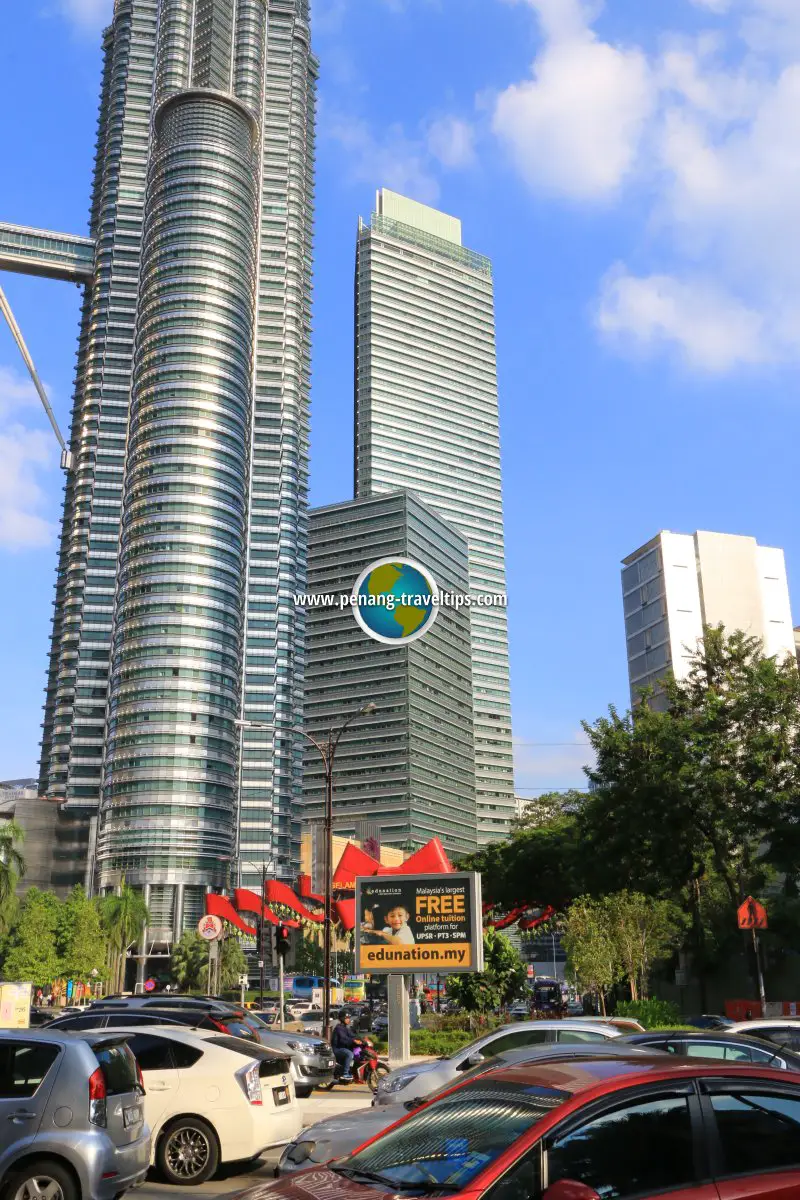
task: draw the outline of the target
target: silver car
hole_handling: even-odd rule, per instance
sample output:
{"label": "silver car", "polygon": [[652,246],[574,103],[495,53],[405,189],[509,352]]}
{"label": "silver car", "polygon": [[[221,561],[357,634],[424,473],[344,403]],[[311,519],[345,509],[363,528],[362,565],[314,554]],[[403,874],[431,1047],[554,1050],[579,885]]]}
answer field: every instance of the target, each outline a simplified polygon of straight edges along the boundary
{"label": "silver car", "polygon": [[[331,1116],[303,1129],[284,1150],[275,1173],[280,1176],[322,1164],[350,1153],[388,1128],[418,1106],[415,1101],[409,1100],[402,1106],[389,1105],[365,1110],[361,1109]],[[587,1057],[629,1055],[634,1048],[618,1039],[610,1039],[601,1043],[567,1045],[547,1044],[514,1050],[486,1059],[459,1077],[459,1082],[475,1077],[492,1068],[535,1060],[537,1063]],[[454,1081],[450,1080],[443,1088],[424,1097],[425,1104],[434,1099],[440,1092],[449,1090]],[[652,1056],[652,1047],[636,1047],[637,1052]]]}
{"label": "silver car", "polygon": [[0,1198],[7,1200],[111,1200],[144,1179],[150,1162],[150,1132],[144,1120],[142,1080],[134,1057],[122,1036],[111,1034],[39,1030],[0,1031]]}
{"label": "silver car", "polygon": [[460,1073],[478,1064],[486,1058],[514,1049],[547,1044],[573,1044],[598,1043],[621,1036],[622,1030],[609,1024],[566,1019],[517,1022],[497,1028],[451,1055],[431,1062],[415,1063],[396,1069],[380,1080],[373,1104],[377,1106],[403,1104],[408,1100],[424,1097],[448,1083],[457,1080]]}
{"label": "silver car", "polygon": [[335,1059],[329,1043],[320,1037],[309,1036],[305,1034],[283,1031],[271,1027],[259,1030],[260,1041],[264,1046],[287,1055],[290,1059],[290,1068],[296,1093],[300,1098],[309,1096],[315,1088],[329,1083],[333,1078],[335,1066]]}

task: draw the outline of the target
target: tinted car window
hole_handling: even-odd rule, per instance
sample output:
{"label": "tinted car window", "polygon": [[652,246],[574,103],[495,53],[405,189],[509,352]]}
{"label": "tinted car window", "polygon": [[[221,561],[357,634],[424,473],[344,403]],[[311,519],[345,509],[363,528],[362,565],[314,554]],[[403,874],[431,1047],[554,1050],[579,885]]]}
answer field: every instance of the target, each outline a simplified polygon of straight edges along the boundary
{"label": "tinted car window", "polygon": [[96,1013],[93,1017],[88,1015],[62,1018],[52,1023],[52,1028],[68,1030],[89,1029],[96,1029],[104,1026],[106,1022],[105,1016]]}
{"label": "tinted car window", "polygon": [[3,1039],[0,1043],[0,1098],[28,1098],[34,1095],[58,1056],[59,1050],[57,1046],[43,1043],[31,1043]]}
{"label": "tinted car window", "polygon": [[138,1077],[135,1058],[130,1048],[124,1043],[108,1045],[97,1045],[92,1048],[98,1061],[105,1081],[108,1095],[113,1096],[134,1091],[138,1086]]}
{"label": "tinted car window", "polygon": [[179,1042],[173,1042],[171,1047],[174,1064],[177,1068],[187,1069],[194,1065],[202,1056],[202,1050]]}
{"label": "tinted car window", "polygon": [[723,1175],[753,1173],[800,1165],[800,1098],[762,1092],[742,1091],[735,1094],[719,1094],[711,1096],[711,1102],[716,1118],[723,1154]]}
{"label": "tinted car window", "polygon": [[693,1144],[688,1095],[674,1093],[638,1099],[607,1112],[553,1141],[548,1148],[549,1184],[565,1179],[582,1182],[597,1192],[602,1200],[608,1200],[687,1186],[694,1181]]}
{"label": "tinted car window", "polygon": [[567,1043],[574,1044],[579,1043],[598,1042],[610,1040],[601,1033],[592,1031],[585,1031],[565,1029],[557,1031],[557,1041],[560,1043]]}
{"label": "tinted car window", "polygon": [[[693,1040],[685,1044],[684,1053],[689,1057],[695,1057],[731,1061],[748,1062],[752,1061],[750,1048],[736,1045]],[[764,1057],[770,1057],[767,1053]]]}
{"label": "tinted car window", "polygon": [[792,1039],[794,1031],[788,1027],[774,1026],[776,1027],[762,1026],[753,1028],[754,1035],[760,1038],[768,1040],[778,1045],[790,1047],[793,1044]]}
{"label": "tinted car window", "polygon": [[487,1043],[481,1050],[484,1056],[491,1056],[511,1050],[534,1044],[543,1043],[549,1039],[547,1030],[536,1029],[538,1030],[521,1030],[504,1034]]}
{"label": "tinted car window", "polygon": [[153,1070],[175,1069],[171,1051],[171,1043],[167,1039],[143,1033],[133,1035],[129,1040],[129,1044],[143,1072]]}

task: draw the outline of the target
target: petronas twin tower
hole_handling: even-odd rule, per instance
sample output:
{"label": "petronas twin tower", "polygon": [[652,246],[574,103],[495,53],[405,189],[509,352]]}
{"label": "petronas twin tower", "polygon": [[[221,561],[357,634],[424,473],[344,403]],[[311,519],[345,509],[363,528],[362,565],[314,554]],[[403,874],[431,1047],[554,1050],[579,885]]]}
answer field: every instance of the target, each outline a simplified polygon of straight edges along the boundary
{"label": "petronas twin tower", "polygon": [[95,868],[101,889],[126,881],[145,890],[155,926],[180,929],[200,915],[206,887],[230,884],[231,863],[240,858],[245,883],[263,864],[290,878],[297,850],[301,763],[294,730],[302,720],[302,621],[292,601],[305,579],[312,222],[316,64],[311,52],[307,0],[118,0],[107,32],[91,219],[95,263],[83,310],[71,447],[74,465],[67,486],[41,767],[41,792],[74,808],[99,808]]}
{"label": "petronas twin tower", "polygon": [[[125,881],[146,892],[151,943],[167,943],[201,917],[206,889],[257,885],[262,869],[291,880],[298,864],[303,790],[303,655],[306,617],[294,598],[306,590],[312,239],[316,63],[311,51],[308,0],[117,0],[106,34],[89,238],[0,224],[0,268],[70,279],[85,287],[44,723],[40,793],[92,823],[87,875],[104,891]],[[461,247],[459,222],[404,200],[394,217],[376,216],[370,242],[359,233],[358,496],[406,487],[431,500],[470,540],[470,582],[503,590],[504,567],[491,272],[485,260]],[[476,799],[468,839],[503,836],[514,808],[505,613],[475,619],[472,635]]]}

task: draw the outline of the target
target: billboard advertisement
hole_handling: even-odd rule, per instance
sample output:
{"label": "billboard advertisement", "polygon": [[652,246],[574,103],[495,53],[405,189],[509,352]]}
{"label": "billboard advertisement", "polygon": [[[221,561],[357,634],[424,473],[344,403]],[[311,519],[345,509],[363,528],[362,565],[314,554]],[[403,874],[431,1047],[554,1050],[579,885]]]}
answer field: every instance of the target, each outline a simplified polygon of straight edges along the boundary
{"label": "billboard advertisement", "polygon": [[356,971],[364,973],[452,973],[481,971],[483,963],[482,914],[480,876],[473,872],[455,872],[431,875],[397,875],[360,878],[356,880]]}

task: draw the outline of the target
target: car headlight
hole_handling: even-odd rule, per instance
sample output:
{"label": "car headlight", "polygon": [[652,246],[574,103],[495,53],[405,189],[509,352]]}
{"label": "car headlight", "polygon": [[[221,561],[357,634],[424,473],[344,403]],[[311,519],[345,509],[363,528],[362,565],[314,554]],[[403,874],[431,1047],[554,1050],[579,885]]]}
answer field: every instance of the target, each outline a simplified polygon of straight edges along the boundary
{"label": "car headlight", "polygon": [[387,1093],[394,1093],[406,1087],[415,1077],[413,1074],[408,1073],[395,1076],[389,1075],[381,1078],[378,1085],[378,1090]]}

